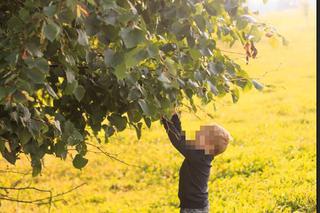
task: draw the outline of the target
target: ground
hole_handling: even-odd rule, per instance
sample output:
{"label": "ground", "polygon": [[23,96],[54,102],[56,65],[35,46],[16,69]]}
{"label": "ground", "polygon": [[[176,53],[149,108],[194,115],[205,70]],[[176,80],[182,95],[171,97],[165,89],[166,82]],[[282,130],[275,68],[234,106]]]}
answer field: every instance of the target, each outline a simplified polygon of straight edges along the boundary
{"label": "ground", "polygon": [[[211,212],[316,212],[316,116],[315,17],[312,13],[306,20],[302,11],[289,10],[260,17],[264,21],[271,23],[286,36],[290,43],[288,47],[279,46],[275,48],[265,40],[257,45],[259,52],[258,58],[245,65],[244,59],[235,54],[229,54],[234,58],[254,77],[258,78],[266,86],[263,92],[255,90],[241,93],[239,102],[233,105],[230,95],[216,100],[216,112],[211,104],[203,108],[214,115],[213,119],[200,110],[196,116],[186,111],[182,111],[181,119],[182,127],[186,132],[187,138],[193,138],[200,125],[215,122],[221,124],[230,131],[235,140],[229,146],[227,151],[213,160],[209,184],[209,197]],[[51,212],[131,212],[178,212],[179,201],[177,196],[178,184],[178,173],[183,157],[172,147],[161,123],[156,121],[149,130],[145,125],[139,142],[133,129],[118,133],[103,149],[115,154],[124,161],[141,167],[130,166],[112,160],[101,154],[93,153],[88,154],[89,164],[81,171],[73,168],[70,155],[66,161],[50,158],[44,159],[45,167],[41,176],[33,178],[29,175],[10,173],[4,173],[3,170],[25,171],[29,168],[28,161],[22,158],[15,167],[9,165],[0,157],[0,185],[22,187],[30,184],[40,188],[51,189],[55,195],[83,183],[87,184],[63,196],[64,201],[57,202],[51,206]],[[41,206],[1,201],[0,213],[48,212],[48,205]],[[30,190],[20,193],[20,199],[34,199],[47,196],[48,194]],[[232,50],[243,51],[235,46]],[[91,143],[96,143],[93,138]]]}

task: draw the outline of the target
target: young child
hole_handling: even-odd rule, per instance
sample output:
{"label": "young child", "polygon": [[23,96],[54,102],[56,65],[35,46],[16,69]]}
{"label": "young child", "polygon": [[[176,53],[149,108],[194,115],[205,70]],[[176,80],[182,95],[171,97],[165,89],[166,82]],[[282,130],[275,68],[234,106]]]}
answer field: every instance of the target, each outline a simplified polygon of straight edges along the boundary
{"label": "young child", "polygon": [[181,166],[179,174],[179,190],[178,195],[180,202],[180,213],[189,213],[193,212],[200,213],[209,213],[208,190],[208,181],[210,173],[211,163],[214,157],[222,153],[226,150],[228,143],[232,138],[227,130],[217,124],[205,126],[201,126],[200,131],[196,131],[196,140],[185,140],[185,131],[181,131],[181,123],[178,114],[174,112],[170,121],[169,121],[162,115],[161,120],[172,144],[185,158]]}

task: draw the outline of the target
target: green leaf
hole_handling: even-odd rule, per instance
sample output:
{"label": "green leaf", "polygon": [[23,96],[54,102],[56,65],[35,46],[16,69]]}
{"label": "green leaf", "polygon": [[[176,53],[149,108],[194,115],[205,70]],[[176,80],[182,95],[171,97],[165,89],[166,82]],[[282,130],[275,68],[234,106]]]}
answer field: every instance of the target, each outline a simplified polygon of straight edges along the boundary
{"label": "green leaf", "polygon": [[25,23],[28,22],[28,18],[30,17],[29,11],[27,9],[23,8],[22,7],[19,11],[19,15],[20,19],[24,21]]}
{"label": "green leaf", "polygon": [[7,92],[5,88],[1,86],[0,87],[0,101],[3,99],[7,96]]}
{"label": "green leaf", "polygon": [[0,153],[4,152],[5,148],[6,149],[5,145],[6,141],[6,139],[0,136]]}
{"label": "green leaf", "polygon": [[166,76],[164,72],[163,71],[157,79],[161,81],[162,82],[170,84],[171,82]]}
{"label": "green leaf", "polygon": [[215,1],[211,1],[213,2],[208,3],[210,2],[205,2],[204,7],[208,13],[209,15],[213,16],[217,16],[219,12],[219,2]]}
{"label": "green leaf", "polygon": [[126,48],[131,48],[135,47],[140,43],[141,43],[145,41],[145,35],[143,31],[136,28],[133,29],[125,28],[120,31],[120,35],[125,44]]}
{"label": "green leaf", "polygon": [[86,91],[84,87],[81,85],[80,85],[75,89],[74,94],[77,100],[80,102],[84,96]]}
{"label": "green leaf", "polygon": [[210,73],[214,75],[218,75],[219,73],[216,67],[216,64],[213,62],[209,62],[208,65],[208,69]]}
{"label": "green leaf", "polygon": [[11,29],[15,32],[21,32],[22,30],[25,25],[25,23],[23,23],[21,19],[13,15],[12,15],[8,21],[7,24],[8,24],[8,28]]}
{"label": "green leaf", "polygon": [[243,87],[243,91],[246,92],[252,89],[252,87],[253,83],[251,81],[247,80],[246,81]]}
{"label": "green leaf", "polygon": [[4,100],[8,95],[12,95],[17,89],[15,86],[11,87],[4,87],[0,86],[0,102],[3,98]]}
{"label": "green leaf", "polygon": [[191,56],[194,61],[200,60],[199,59],[201,56],[201,54],[198,49],[193,49],[193,48],[189,50]]}
{"label": "green leaf", "polygon": [[32,137],[32,136],[26,128],[24,128],[16,133],[18,133],[18,136],[22,145],[26,144]]}
{"label": "green leaf", "polygon": [[141,97],[141,91],[140,93],[139,89],[135,88],[132,88],[129,92],[127,99],[127,100],[131,101],[136,100]]}
{"label": "green leaf", "polygon": [[194,18],[196,23],[198,27],[201,31],[205,31],[206,27],[206,22],[204,18],[202,18],[204,17],[200,15],[196,15]]}
{"label": "green leaf", "polygon": [[87,146],[85,142],[81,143],[80,143],[76,145],[76,149],[79,154],[83,156],[87,153],[88,149],[87,151]]}
{"label": "green leaf", "polygon": [[78,40],[77,40],[80,45],[84,46],[88,46],[89,44],[88,38],[86,32],[82,30],[78,29],[77,28],[78,36]]}
{"label": "green leaf", "polygon": [[253,36],[252,41],[257,42],[259,42],[260,41],[262,36],[262,32],[260,31],[256,25],[252,25],[251,29],[250,30],[249,35],[252,35]]}
{"label": "green leaf", "polygon": [[154,58],[158,58],[159,56],[159,50],[157,45],[153,44],[149,44],[147,48],[147,51],[149,55],[149,57]]}
{"label": "green leaf", "polygon": [[42,169],[42,165],[39,159],[35,159],[33,157],[31,161],[32,169],[32,176],[34,177],[38,175],[38,173],[39,175]]}
{"label": "green leaf", "polygon": [[84,158],[82,155],[78,154],[77,154],[73,160],[73,166],[78,169],[83,169],[81,168],[85,167],[88,162],[88,159]]}
{"label": "green leaf", "polygon": [[78,86],[78,81],[75,80],[70,83],[67,83],[67,85],[63,91],[64,96],[65,95],[69,95],[73,94],[75,90]]}
{"label": "green leaf", "polygon": [[116,75],[117,79],[124,79],[126,76],[126,67],[125,63],[120,63],[122,64],[117,65],[114,70],[114,74]]}
{"label": "green leaf", "polygon": [[75,81],[75,78],[74,71],[70,69],[66,69],[65,72],[68,84],[69,83],[71,83]]}
{"label": "green leaf", "polygon": [[44,14],[50,17],[51,17],[55,14],[56,10],[56,5],[52,5],[54,4],[50,5],[46,7],[43,8],[43,10]]}
{"label": "green leaf", "polygon": [[208,80],[209,81],[207,81],[210,87],[211,92],[215,95],[217,96],[219,93],[218,89],[216,87],[212,82]]}
{"label": "green leaf", "polygon": [[34,56],[37,57],[41,57],[43,56],[43,52],[42,54],[40,47],[40,43],[39,40],[34,38],[35,39],[33,39],[29,42],[26,44],[26,47],[29,52],[30,53]]}
{"label": "green leaf", "polygon": [[252,80],[252,82],[254,86],[257,90],[262,91],[264,87],[264,85],[259,82],[255,80]]}
{"label": "green leaf", "polygon": [[122,131],[126,128],[127,122],[127,118],[124,116],[122,116],[116,113],[112,113],[111,115],[106,118],[111,122],[111,124],[116,126],[117,130],[118,131]]}
{"label": "green leaf", "polygon": [[144,116],[143,118],[144,118],[145,123],[150,130],[151,124],[151,119],[147,117]]}
{"label": "green leaf", "polygon": [[89,4],[94,5],[92,6],[96,6],[96,4],[94,0],[87,0]]}
{"label": "green leaf", "polygon": [[68,150],[67,149],[66,143],[62,141],[58,141],[54,146],[54,151],[55,155],[62,158],[63,159],[67,158],[66,157],[67,153]]}
{"label": "green leaf", "polygon": [[248,21],[247,20],[242,18],[238,18],[236,22],[236,27],[240,30],[244,29],[248,24]]}
{"label": "green leaf", "polygon": [[151,116],[151,111],[149,106],[144,99],[139,99],[138,102],[141,108],[145,115],[150,116]]}
{"label": "green leaf", "polygon": [[77,0],[66,0],[66,5],[71,8],[75,8],[77,3]]}
{"label": "green leaf", "polygon": [[289,45],[289,41],[284,37],[280,35],[281,39],[282,39],[282,43],[284,46],[288,46]]}
{"label": "green leaf", "polygon": [[113,50],[109,48],[107,48],[104,52],[104,61],[107,66],[112,66],[114,57],[115,54]]}
{"label": "green leaf", "polygon": [[79,131],[77,129],[73,128],[72,133],[68,138],[67,140],[67,144],[73,146],[78,144],[82,142],[83,142],[84,138],[83,137]]}
{"label": "green leaf", "polygon": [[18,62],[19,54],[15,51],[13,51],[13,52],[6,56],[5,59],[9,64],[14,65]]}
{"label": "green leaf", "polygon": [[130,110],[127,112],[128,116],[130,122],[134,122],[136,123],[140,121],[142,117],[142,116],[138,110]]}
{"label": "green leaf", "polygon": [[133,49],[126,53],[125,53],[124,57],[126,66],[129,67],[129,68],[137,65],[142,61],[148,57],[148,53],[145,49],[145,47],[137,47]]}
{"label": "green leaf", "polygon": [[239,90],[235,88],[236,89],[231,90],[232,99],[233,103],[237,103],[239,99]]}
{"label": "green leaf", "polygon": [[176,70],[175,63],[172,59],[168,58],[166,58],[165,61],[166,67],[167,65],[168,70],[172,75],[176,76],[177,72]]}
{"label": "green leaf", "polygon": [[28,69],[24,70],[24,72],[33,83],[39,83],[37,84],[44,83],[45,79],[45,73],[44,73],[38,69],[32,68],[34,69]]}
{"label": "green leaf", "polygon": [[100,24],[100,20],[98,19],[96,14],[95,13],[91,13],[84,21],[85,25],[85,31],[88,36],[93,36],[97,34],[99,32],[101,28]]}
{"label": "green leaf", "polygon": [[47,22],[47,23],[44,24],[44,26],[43,31],[46,38],[52,42],[57,38],[60,33],[61,30],[59,26],[51,20],[49,18]]}
{"label": "green leaf", "polygon": [[53,98],[58,99],[58,96],[57,95],[51,86],[46,82],[45,85],[48,92]]}
{"label": "green leaf", "polygon": [[243,20],[244,20],[249,23],[256,23],[257,21],[253,16],[247,15],[243,15],[239,17]]}
{"label": "green leaf", "polygon": [[133,125],[136,131],[137,138],[140,139],[141,137],[141,131],[142,123],[140,122],[138,123],[136,124],[138,125]]}
{"label": "green leaf", "polygon": [[104,128],[105,134],[107,138],[113,135],[115,131],[114,127],[112,126],[105,125],[103,126]]}
{"label": "green leaf", "polygon": [[186,36],[188,35],[190,30],[190,26],[187,22],[185,23],[180,23],[179,21],[175,21],[171,26],[171,30],[175,35],[177,39],[178,40],[180,41],[181,40]]}
{"label": "green leaf", "polygon": [[34,63],[34,67],[43,72],[47,73],[49,72],[49,68],[48,61],[46,59],[42,58],[38,58],[36,59],[35,59]]}

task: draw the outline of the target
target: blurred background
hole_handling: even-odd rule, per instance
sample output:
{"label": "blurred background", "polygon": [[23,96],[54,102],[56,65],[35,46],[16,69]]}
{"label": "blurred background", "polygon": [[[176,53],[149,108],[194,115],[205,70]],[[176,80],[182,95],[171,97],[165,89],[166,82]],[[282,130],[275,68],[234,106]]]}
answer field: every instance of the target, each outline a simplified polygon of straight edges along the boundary
{"label": "blurred background", "polygon": [[315,0],[267,0],[265,4],[263,0],[248,0],[248,6],[250,10],[254,11],[258,11],[261,13],[266,13],[271,11],[276,12],[274,11],[279,11],[291,9],[295,9],[308,10],[310,9],[314,11],[315,10],[316,2]]}

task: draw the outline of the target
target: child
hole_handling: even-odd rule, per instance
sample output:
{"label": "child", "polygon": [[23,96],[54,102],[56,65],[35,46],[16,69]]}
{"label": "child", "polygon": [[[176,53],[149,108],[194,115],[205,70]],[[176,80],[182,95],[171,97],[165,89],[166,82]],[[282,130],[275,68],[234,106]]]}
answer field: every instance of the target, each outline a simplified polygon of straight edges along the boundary
{"label": "child", "polygon": [[213,125],[201,127],[199,131],[196,132],[196,140],[185,140],[185,131],[181,131],[181,123],[179,117],[176,112],[174,112],[170,122],[162,116],[161,120],[172,144],[185,158],[181,166],[179,174],[179,191],[178,196],[180,200],[180,213],[187,213],[191,212],[204,213],[209,213],[208,190],[207,188],[211,165],[210,165],[214,157],[224,152],[227,147],[229,140],[232,139],[229,133],[222,127],[218,125]]}

